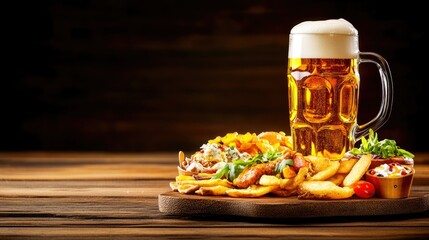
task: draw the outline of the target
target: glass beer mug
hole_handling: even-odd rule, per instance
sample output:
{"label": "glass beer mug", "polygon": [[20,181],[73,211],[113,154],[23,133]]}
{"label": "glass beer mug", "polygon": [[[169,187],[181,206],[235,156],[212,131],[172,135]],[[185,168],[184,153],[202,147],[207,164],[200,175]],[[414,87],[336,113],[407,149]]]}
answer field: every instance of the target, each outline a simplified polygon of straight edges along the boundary
{"label": "glass beer mug", "polygon": [[[294,26],[291,30],[289,38],[288,67],[287,73],[288,81],[288,93],[290,124],[294,150],[306,155],[322,156],[332,159],[340,159],[348,151],[354,147],[355,142],[368,135],[369,129],[378,130],[388,119],[392,110],[393,86],[391,74],[387,61],[380,55],[370,52],[360,52],[358,45],[358,31],[347,21],[343,19],[330,19],[319,21],[307,21]],[[382,90],[381,105],[379,112],[373,119],[362,125],[357,124],[360,79],[359,70],[359,64],[367,62],[375,64],[379,70]]]}

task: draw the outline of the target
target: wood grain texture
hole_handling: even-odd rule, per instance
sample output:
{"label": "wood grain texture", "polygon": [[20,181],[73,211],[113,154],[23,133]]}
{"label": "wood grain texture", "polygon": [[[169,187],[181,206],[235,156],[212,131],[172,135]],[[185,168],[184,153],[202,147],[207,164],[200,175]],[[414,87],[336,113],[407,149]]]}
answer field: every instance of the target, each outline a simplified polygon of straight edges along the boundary
{"label": "wood grain texture", "polygon": [[[202,214],[196,215],[166,213],[159,210],[159,195],[171,191],[168,183],[174,179],[165,175],[176,175],[176,153],[121,154],[97,153],[84,153],[38,152],[33,154],[28,153],[0,153],[0,239],[160,239],[282,239],[286,236],[291,239],[399,239],[426,239],[429,234],[429,211],[406,214],[397,214],[386,216],[357,216],[276,218]],[[429,194],[429,175],[422,174],[413,187],[412,192],[420,196]],[[236,203],[244,206],[248,203],[265,201],[262,199],[234,199]],[[86,166],[91,165],[91,170],[100,168],[92,173],[83,167],[84,174],[78,172],[80,166]],[[420,170],[427,171],[429,165],[421,163]],[[44,168],[50,168],[43,174],[37,173]],[[14,179],[3,178],[14,175]],[[78,176],[88,176],[79,180]]]}
{"label": "wood grain texture", "polygon": [[153,164],[105,164],[101,165],[93,164],[81,164],[73,166],[50,166],[28,167],[23,166],[19,167],[3,167],[3,173],[0,173],[0,178],[10,180],[66,180],[70,179],[81,180],[118,179],[172,179],[177,173],[177,168],[169,166]]}
{"label": "wood grain texture", "polygon": [[261,218],[295,218],[326,217],[351,216],[360,216],[389,215],[426,212],[429,208],[429,194],[423,195],[413,192],[408,198],[402,199],[385,199],[373,198],[365,200],[354,198],[336,201],[330,200],[300,200],[295,197],[289,197],[285,198],[279,197],[267,196],[259,198],[245,198],[243,199],[219,196],[205,196],[180,194],[180,193],[170,191],[159,195],[159,207],[160,211],[170,214],[187,215],[199,215],[203,214],[212,215],[231,215]]}
{"label": "wood grain texture", "polygon": [[27,239],[45,239],[43,238],[56,239],[72,238],[81,239],[147,239],[155,239],[217,239],[221,238],[232,239],[282,239],[286,236],[290,239],[307,239],[311,238],[324,239],[362,239],[363,236],[367,239],[427,239],[429,230],[425,228],[418,229],[414,228],[407,228],[402,230],[399,235],[394,227],[378,228],[371,229],[371,234],[370,238],[363,233],[369,230],[367,227],[342,227],[334,232],[329,228],[319,228],[321,227],[310,228],[288,227],[277,226],[273,227],[251,228],[236,228],[226,227],[222,229],[212,227],[195,229],[177,228],[166,229],[161,227],[155,228],[136,227],[110,228],[99,228],[95,227],[89,228],[59,228],[52,232],[52,228],[17,228],[4,230],[5,236],[12,238],[15,236],[23,236]]}

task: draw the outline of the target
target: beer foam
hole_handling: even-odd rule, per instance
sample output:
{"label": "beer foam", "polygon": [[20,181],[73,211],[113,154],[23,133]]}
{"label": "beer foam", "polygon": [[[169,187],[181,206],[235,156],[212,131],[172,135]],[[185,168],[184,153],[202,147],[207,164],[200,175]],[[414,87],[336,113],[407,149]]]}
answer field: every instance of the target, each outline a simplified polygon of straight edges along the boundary
{"label": "beer foam", "polygon": [[307,21],[300,23],[292,28],[290,33],[294,34],[295,33],[303,33],[326,34],[337,34],[354,35],[358,35],[358,32],[351,23],[344,19],[340,18],[341,19],[334,19],[315,21]]}
{"label": "beer foam", "polygon": [[358,30],[350,23],[346,20],[341,18],[339,19],[332,19],[316,21],[308,21],[302,22],[293,27],[290,32],[289,43],[289,58],[357,58],[359,50],[358,43]]}

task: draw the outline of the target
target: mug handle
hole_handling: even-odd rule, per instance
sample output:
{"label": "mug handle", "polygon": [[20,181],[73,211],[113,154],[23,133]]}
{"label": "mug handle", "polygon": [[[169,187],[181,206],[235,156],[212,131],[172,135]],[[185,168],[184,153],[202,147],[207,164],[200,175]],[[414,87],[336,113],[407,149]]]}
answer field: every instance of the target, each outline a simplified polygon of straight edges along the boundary
{"label": "mug handle", "polygon": [[382,92],[381,103],[380,109],[378,113],[373,119],[366,123],[361,125],[356,125],[354,137],[355,142],[359,140],[363,137],[369,135],[369,129],[376,131],[383,125],[386,123],[390,116],[392,111],[393,101],[393,82],[391,72],[389,66],[387,62],[383,57],[378,54],[371,52],[360,52],[358,64],[365,63],[372,63],[376,65],[379,71],[381,79]]}

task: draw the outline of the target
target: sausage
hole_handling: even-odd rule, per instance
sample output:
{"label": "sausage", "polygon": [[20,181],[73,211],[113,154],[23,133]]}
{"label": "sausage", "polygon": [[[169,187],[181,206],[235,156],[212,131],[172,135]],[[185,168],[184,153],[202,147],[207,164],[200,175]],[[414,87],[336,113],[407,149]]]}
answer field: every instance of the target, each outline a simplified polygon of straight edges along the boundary
{"label": "sausage", "polygon": [[272,161],[265,163],[263,163],[255,164],[243,170],[237,178],[233,180],[233,184],[238,188],[246,188],[257,183],[263,174],[264,175],[274,175],[275,171],[276,164],[280,161],[278,160],[274,160],[276,161]]}

